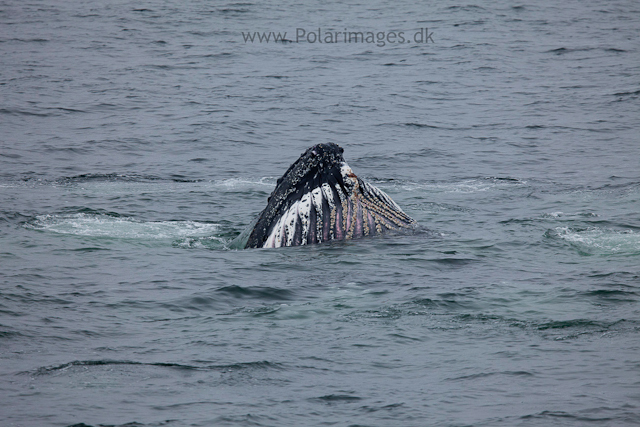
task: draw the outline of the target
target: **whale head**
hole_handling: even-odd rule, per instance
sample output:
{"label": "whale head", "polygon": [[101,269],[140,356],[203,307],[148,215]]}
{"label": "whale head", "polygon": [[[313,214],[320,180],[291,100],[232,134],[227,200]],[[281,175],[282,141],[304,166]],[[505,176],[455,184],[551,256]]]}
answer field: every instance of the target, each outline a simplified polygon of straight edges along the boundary
{"label": "whale head", "polygon": [[309,148],[294,162],[277,182],[276,187],[270,196],[267,205],[257,219],[246,244],[246,248],[276,247],[314,244],[334,240],[344,240],[385,233],[389,231],[411,228],[417,223],[405,214],[385,193],[356,176],[343,158],[343,149],[335,143],[316,144]]}

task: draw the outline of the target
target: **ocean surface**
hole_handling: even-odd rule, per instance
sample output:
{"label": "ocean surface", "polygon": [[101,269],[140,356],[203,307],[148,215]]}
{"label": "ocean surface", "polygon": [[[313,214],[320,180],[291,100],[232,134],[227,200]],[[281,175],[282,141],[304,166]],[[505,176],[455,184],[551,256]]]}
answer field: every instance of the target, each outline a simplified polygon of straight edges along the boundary
{"label": "ocean surface", "polygon": [[[638,1],[419,2],[157,1],[7,1],[0,2],[0,418],[1,426],[546,426],[629,426],[640,424],[640,7]],[[308,146],[325,142],[338,143],[354,172],[389,194],[421,226],[415,233],[276,250],[234,250],[230,244],[262,210],[277,180]],[[362,32],[363,40],[346,42],[337,32]],[[279,40],[259,41],[263,33],[288,33]]]}

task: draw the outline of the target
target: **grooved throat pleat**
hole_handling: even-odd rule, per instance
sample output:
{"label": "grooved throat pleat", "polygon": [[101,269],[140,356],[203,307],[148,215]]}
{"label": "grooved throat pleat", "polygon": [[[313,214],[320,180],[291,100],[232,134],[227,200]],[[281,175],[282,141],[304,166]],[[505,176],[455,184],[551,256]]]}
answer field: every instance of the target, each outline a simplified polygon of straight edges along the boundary
{"label": "grooved throat pleat", "polygon": [[316,222],[317,220],[316,211],[310,197],[309,220],[309,226],[307,234],[307,244],[313,244],[318,243],[316,236],[317,232]]}
{"label": "grooved throat pleat", "polygon": [[328,183],[323,183],[321,189],[322,187],[322,194],[325,201],[327,207],[327,211],[325,217],[329,219],[325,223],[325,236],[324,236],[326,240],[334,240],[335,238],[336,207],[336,201],[334,197],[333,191]]}
{"label": "grooved throat pleat", "polygon": [[311,201],[309,193],[304,194],[299,202],[299,212],[301,228],[301,245],[304,245],[308,243],[308,239],[307,241],[309,231],[310,219]]}
{"label": "grooved throat pleat", "polygon": [[379,219],[383,220],[387,227],[391,229],[411,227],[416,222],[406,215],[385,193],[361,180],[361,186],[363,193],[362,201],[364,206],[373,213],[378,214]]}
{"label": "grooved throat pleat", "polygon": [[369,211],[363,208],[362,211],[362,224],[363,228],[364,236],[368,236],[370,235],[369,222]]}
{"label": "grooved throat pleat", "polygon": [[298,204],[296,203],[289,209],[288,213],[284,222],[284,228],[283,239],[285,242],[285,246],[292,246],[297,222],[298,222],[298,214],[297,210]]}
{"label": "grooved throat pleat", "polygon": [[[313,207],[315,210],[316,215],[315,234],[315,239],[317,243],[321,243],[323,240],[323,230],[324,220],[323,209],[323,205],[322,188],[316,188],[311,192],[311,196],[313,203]],[[313,226],[313,224],[310,225]]]}
{"label": "grooved throat pleat", "polygon": [[349,214],[347,224],[348,229],[346,239],[352,239],[354,236],[355,229],[357,217],[358,203],[354,193],[348,201],[349,210]]}
{"label": "grooved throat pleat", "polygon": [[346,238],[347,228],[348,205],[346,196],[343,191],[340,185],[336,183],[333,187],[336,195],[338,196],[339,202],[337,205],[338,212],[336,225],[337,229],[337,238],[342,239]]}
{"label": "grooved throat pleat", "polygon": [[334,239],[340,240],[344,238],[344,229],[342,225],[342,221],[343,215],[341,198],[337,190],[336,191],[336,186],[332,185],[331,189],[335,203],[334,206],[335,216],[334,225],[333,223],[334,231]]}
{"label": "grooved throat pleat", "polygon": [[294,231],[293,229],[293,234],[292,245],[294,246],[301,245],[302,243],[302,225],[299,217],[298,216],[298,221],[296,221]]}

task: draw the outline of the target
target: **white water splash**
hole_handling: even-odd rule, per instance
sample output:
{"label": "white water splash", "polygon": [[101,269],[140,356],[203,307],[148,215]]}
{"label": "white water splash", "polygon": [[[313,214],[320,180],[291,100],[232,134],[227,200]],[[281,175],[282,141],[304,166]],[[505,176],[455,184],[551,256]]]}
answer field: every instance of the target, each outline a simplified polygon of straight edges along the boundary
{"label": "white water splash", "polygon": [[406,183],[401,187],[406,191],[425,190],[432,193],[474,193],[505,189],[515,186],[527,185],[525,181],[509,180],[477,179],[471,179],[459,182],[443,183]]}
{"label": "white water splash", "polygon": [[623,254],[627,255],[636,254],[640,254],[640,234],[631,230],[616,230],[593,227],[583,230],[577,230],[567,227],[555,227],[555,236],[568,242],[582,252],[589,254]]}
{"label": "white water splash", "polygon": [[80,190],[85,194],[89,192],[102,195],[107,194],[122,194],[159,193],[163,194],[186,191],[183,189],[207,191],[216,190],[230,192],[250,190],[258,190],[271,189],[275,187],[276,181],[276,177],[246,178],[240,177],[208,181],[185,182],[149,181],[102,180],[96,180],[76,182],[71,182],[68,186],[70,192]]}
{"label": "white water splash", "polygon": [[208,184],[216,188],[221,188],[225,190],[240,190],[249,189],[253,188],[257,186],[262,187],[268,187],[270,188],[275,187],[276,182],[276,178],[270,177],[265,177],[256,179],[242,178],[232,178],[213,181]]}
{"label": "white water splash", "polygon": [[540,216],[540,218],[553,220],[558,219],[567,220],[567,219],[571,220],[578,219],[578,220],[586,218],[594,218],[600,216],[593,212],[573,212],[567,213],[560,211],[555,212],[545,213]]}
{"label": "white water splash", "polygon": [[127,217],[116,217],[100,214],[75,213],[63,215],[38,215],[34,221],[24,225],[28,228],[62,234],[123,239],[157,240],[162,239],[176,239],[190,237],[199,237],[210,236],[221,228],[218,224],[189,221],[168,221],[146,222]]}

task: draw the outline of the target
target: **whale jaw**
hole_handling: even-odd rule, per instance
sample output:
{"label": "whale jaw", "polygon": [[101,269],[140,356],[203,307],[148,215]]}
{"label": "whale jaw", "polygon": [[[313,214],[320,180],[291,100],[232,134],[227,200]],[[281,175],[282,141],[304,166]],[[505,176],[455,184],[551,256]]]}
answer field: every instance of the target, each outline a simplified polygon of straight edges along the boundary
{"label": "whale jaw", "polygon": [[356,176],[342,157],[342,148],[334,144],[320,144],[310,148],[295,162],[278,182],[275,190],[271,195],[267,206],[260,215],[246,244],[246,248],[272,248],[313,244],[336,240],[346,240],[388,233],[394,231],[411,229],[417,225],[386,193]]}

